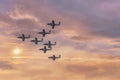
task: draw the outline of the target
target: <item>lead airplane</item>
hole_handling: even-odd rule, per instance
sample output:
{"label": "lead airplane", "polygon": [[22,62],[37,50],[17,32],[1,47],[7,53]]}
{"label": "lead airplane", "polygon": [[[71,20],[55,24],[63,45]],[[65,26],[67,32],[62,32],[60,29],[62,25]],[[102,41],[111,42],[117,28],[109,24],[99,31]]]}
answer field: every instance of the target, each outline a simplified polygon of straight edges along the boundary
{"label": "lead airplane", "polygon": [[50,46],[56,45],[56,41],[53,45],[53,43],[50,42],[52,41],[48,41],[48,43],[44,43],[43,45],[47,45],[48,47],[49,48],[53,48]]}
{"label": "lead airplane", "polygon": [[57,25],[53,19],[52,22],[47,24],[48,25],[52,26],[52,30],[53,28],[54,30],[55,26],[59,26],[61,23],[60,21]]}
{"label": "lead airplane", "polygon": [[37,40],[39,39],[35,37],[35,40],[31,40],[32,43],[33,41],[36,45],[40,42],[43,42],[43,37],[41,40]]}
{"label": "lead airplane", "polygon": [[46,47],[45,45],[44,48],[39,49],[42,50],[45,54],[48,50],[52,50],[50,49],[52,48],[48,49]]}
{"label": "lead airplane", "polygon": [[21,41],[26,41],[24,40],[30,38],[30,35],[29,35],[26,37],[23,33],[22,36],[17,37],[23,40]]}
{"label": "lead airplane", "polygon": [[54,60],[52,61],[55,61],[57,59],[61,58],[61,55],[60,55],[57,57],[54,55],[47,58]]}
{"label": "lead airplane", "polygon": [[50,34],[51,32],[51,30],[48,31],[50,32],[46,32],[44,28],[42,31],[43,32],[38,32],[38,34],[41,34],[44,38],[46,34]]}

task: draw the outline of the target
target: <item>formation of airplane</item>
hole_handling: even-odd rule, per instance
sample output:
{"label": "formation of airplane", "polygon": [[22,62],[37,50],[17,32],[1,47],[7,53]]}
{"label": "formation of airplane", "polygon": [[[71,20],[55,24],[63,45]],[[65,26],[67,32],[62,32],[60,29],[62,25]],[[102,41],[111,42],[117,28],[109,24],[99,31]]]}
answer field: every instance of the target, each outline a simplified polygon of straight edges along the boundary
{"label": "formation of airplane", "polygon": [[26,37],[23,33],[22,36],[17,37],[23,40],[21,41],[26,41],[24,40],[30,38],[30,35],[29,35]]}
{"label": "formation of airplane", "polygon": [[39,49],[41,50],[45,53],[49,50],[51,50],[51,48],[48,49],[45,45],[44,48]]}
{"label": "formation of airplane", "polygon": [[[42,48],[38,50],[40,50],[44,52],[45,53],[48,51],[52,50],[52,46],[56,45],[56,42],[52,43],[51,41],[47,41],[49,42],[42,44],[45,46]],[[53,19],[52,22],[47,24],[48,25],[52,27],[53,30],[55,27],[55,26],[59,26],[61,23],[62,22],[55,23],[55,22]],[[41,36],[44,37],[48,34],[51,34],[51,30],[48,31],[48,32],[44,29],[43,28],[41,32],[39,32],[37,33],[43,35]],[[43,38],[40,40],[36,37],[35,38],[35,39],[29,41],[32,42],[37,45],[39,42],[43,42]],[[22,41],[25,41],[25,39],[29,39],[30,37],[30,35],[26,36],[25,35],[25,34],[20,35],[22,36],[16,37],[22,39]],[[53,55],[47,58],[54,60],[52,61],[55,61],[57,59],[61,58],[61,55],[57,56]]]}
{"label": "formation of airplane", "polygon": [[62,23],[60,21],[57,25],[53,19],[52,22],[47,24],[48,26],[49,24],[52,28],[53,29],[56,27],[54,26],[58,26]]}
{"label": "formation of airplane", "polygon": [[43,42],[43,38],[40,40],[37,39],[39,38],[35,38],[35,40],[31,40],[32,43],[33,41],[36,45],[40,42]]}
{"label": "formation of airplane", "polygon": [[42,31],[43,32],[39,32],[37,33],[42,35],[42,37],[45,37],[46,34],[50,34],[51,32],[51,30],[48,31],[50,32],[46,32],[44,28]]}
{"label": "formation of airplane", "polygon": [[47,58],[54,60],[52,61],[55,61],[57,59],[61,58],[61,56],[60,54],[57,58],[55,55],[53,55]]}
{"label": "formation of airplane", "polygon": [[56,41],[53,45],[53,43],[50,42],[52,41],[48,41],[48,43],[46,43],[42,44],[48,46],[48,48],[53,48],[50,46],[56,45]]}

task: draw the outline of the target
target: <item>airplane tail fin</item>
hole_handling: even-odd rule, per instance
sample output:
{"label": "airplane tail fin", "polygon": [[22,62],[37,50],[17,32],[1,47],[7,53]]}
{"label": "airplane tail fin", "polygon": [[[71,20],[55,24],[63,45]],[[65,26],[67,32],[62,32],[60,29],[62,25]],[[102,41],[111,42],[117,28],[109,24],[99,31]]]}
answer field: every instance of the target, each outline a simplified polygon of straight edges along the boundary
{"label": "airplane tail fin", "polygon": [[28,38],[30,38],[30,35],[28,35]]}
{"label": "airplane tail fin", "polygon": [[55,44],[56,46],[56,41]]}
{"label": "airplane tail fin", "polygon": [[51,25],[51,23],[46,24],[49,25]]}
{"label": "airplane tail fin", "polygon": [[59,21],[58,25],[60,25],[62,23]]}
{"label": "airplane tail fin", "polygon": [[40,32],[36,32],[39,34],[40,34]]}
{"label": "airplane tail fin", "polygon": [[20,38],[22,37],[18,37],[16,38]]}
{"label": "airplane tail fin", "polygon": [[49,33],[51,33],[51,30],[49,30]]}
{"label": "airplane tail fin", "polygon": [[49,50],[52,50],[52,47],[50,47]]}
{"label": "airplane tail fin", "polygon": [[43,42],[43,38],[42,37],[41,42]]}
{"label": "airplane tail fin", "polygon": [[43,42],[43,37],[40,41],[39,39],[38,42]]}
{"label": "airplane tail fin", "polygon": [[43,49],[38,49],[41,50]]}
{"label": "airplane tail fin", "polygon": [[59,58],[61,58],[61,55],[59,55]]}
{"label": "airplane tail fin", "polygon": [[45,29],[41,30],[44,32],[45,32]]}

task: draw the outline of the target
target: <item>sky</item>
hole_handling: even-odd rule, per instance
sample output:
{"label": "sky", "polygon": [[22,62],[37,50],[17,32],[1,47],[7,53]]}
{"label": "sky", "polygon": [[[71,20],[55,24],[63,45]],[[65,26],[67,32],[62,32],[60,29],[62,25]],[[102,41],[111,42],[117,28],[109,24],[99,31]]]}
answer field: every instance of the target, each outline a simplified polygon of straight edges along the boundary
{"label": "sky", "polygon": [[[120,78],[119,73],[120,75],[120,17],[120,0],[0,0],[0,79],[3,80],[119,80]],[[44,38],[44,42],[37,45],[35,45],[29,41],[37,37],[41,40],[42,36],[36,33],[40,31],[45,28],[48,32],[52,28],[46,24],[54,20],[57,22],[55,23],[61,22],[61,26],[56,26],[52,33]],[[38,49],[43,48],[42,44],[47,42],[49,40],[53,42],[57,41],[57,45],[53,47],[51,51],[49,51],[45,54]],[[20,39],[16,38],[22,34],[23,32],[26,36],[30,34],[32,37],[24,42],[23,43]],[[61,55],[61,58],[55,61],[47,58],[52,55],[55,54],[56,56]],[[17,54],[16,49],[18,52]]]}

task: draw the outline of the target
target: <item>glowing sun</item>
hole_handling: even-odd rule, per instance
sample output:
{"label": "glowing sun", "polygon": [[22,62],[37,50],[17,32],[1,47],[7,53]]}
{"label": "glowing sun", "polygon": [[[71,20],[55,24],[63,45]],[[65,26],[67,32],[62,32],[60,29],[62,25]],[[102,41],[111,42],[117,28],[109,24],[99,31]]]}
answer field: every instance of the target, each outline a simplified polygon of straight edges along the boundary
{"label": "glowing sun", "polygon": [[21,54],[22,50],[19,48],[15,48],[14,50],[13,48],[13,52],[16,56],[17,55]]}

